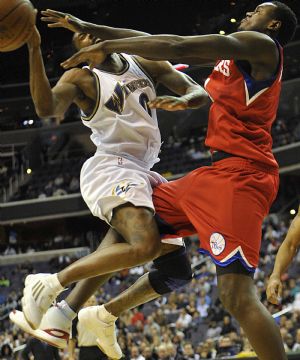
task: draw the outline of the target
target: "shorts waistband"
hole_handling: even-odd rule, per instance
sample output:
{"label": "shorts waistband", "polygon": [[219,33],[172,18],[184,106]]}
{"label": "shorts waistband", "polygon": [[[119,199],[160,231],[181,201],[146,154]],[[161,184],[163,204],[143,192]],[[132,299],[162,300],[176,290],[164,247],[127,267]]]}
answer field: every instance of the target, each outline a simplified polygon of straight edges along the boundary
{"label": "shorts waistband", "polygon": [[224,165],[229,163],[234,164],[248,166],[252,168],[254,168],[260,171],[276,175],[280,174],[279,173],[279,171],[277,167],[273,167],[263,163],[253,160],[242,157],[221,151],[214,151],[211,155],[211,159],[212,165],[220,165],[222,164],[217,164],[219,161],[227,159],[229,160],[221,163],[223,164],[221,165],[225,164]]}

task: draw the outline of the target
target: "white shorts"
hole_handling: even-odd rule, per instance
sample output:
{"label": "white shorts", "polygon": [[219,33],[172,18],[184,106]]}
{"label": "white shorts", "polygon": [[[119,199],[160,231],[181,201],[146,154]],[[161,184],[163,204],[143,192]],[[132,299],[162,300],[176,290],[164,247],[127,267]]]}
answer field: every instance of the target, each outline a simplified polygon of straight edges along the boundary
{"label": "white shorts", "polygon": [[[81,193],[83,198],[93,215],[105,221],[110,224],[113,213],[113,209],[128,202],[136,206],[141,206],[149,208],[155,212],[154,206],[152,200],[152,188],[168,181],[159,174],[153,171],[146,169],[139,164],[126,158],[108,154],[96,154],[93,157],[89,158],[84,164],[81,170],[80,179],[80,183]],[[163,239],[162,242],[178,245],[183,245],[183,240],[180,238],[176,239]]]}

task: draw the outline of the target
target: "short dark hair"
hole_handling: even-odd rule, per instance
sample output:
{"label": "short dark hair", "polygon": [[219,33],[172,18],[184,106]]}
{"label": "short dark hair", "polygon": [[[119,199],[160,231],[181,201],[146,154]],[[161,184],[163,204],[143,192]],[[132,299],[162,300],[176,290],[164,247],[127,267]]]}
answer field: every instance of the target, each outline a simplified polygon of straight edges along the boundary
{"label": "short dark hair", "polygon": [[279,1],[272,1],[273,4],[276,5],[276,9],[274,9],[274,13],[275,19],[281,21],[281,28],[280,28],[276,37],[279,43],[283,46],[285,46],[293,37],[295,33],[298,21],[296,16],[292,9],[285,4]]}

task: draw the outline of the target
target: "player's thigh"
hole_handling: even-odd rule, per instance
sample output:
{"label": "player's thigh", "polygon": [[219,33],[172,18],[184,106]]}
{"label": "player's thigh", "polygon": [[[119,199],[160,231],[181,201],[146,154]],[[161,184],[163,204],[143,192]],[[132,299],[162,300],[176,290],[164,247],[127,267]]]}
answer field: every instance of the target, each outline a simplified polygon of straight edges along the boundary
{"label": "player's thigh", "polygon": [[133,245],[146,245],[150,247],[152,245],[156,246],[160,246],[160,236],[158,228],[156,222],[154,218],[152,209],[144,207],[137,207],[130,203],[126,203],[114,209],[111,224],[114,229],[125,239],[125,241]]}
{"label": "player's thigh", "polygon": [[125,241],[119,233],[112,228],[110,228],[107,232],[105,236],[102,240],[96,251],[98,251],[106,247],[113,245],[117,243],[120,243]]}

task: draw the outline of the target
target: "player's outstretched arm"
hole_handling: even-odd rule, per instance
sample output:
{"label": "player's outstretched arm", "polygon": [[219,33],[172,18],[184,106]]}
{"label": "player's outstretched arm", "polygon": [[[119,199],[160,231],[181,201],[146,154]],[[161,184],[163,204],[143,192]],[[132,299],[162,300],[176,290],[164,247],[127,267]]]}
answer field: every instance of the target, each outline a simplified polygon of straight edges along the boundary
{"label": "player's outstretched arm", "polygon": [[71,104],[78,93],[78,87],[71,82],[72,75],[82,69],[73,69],[65,73],[58,83],[57,86],[52,89],[46,74],[40,46],[41,41],[40,34],[35,26],[31,37],[27,43],[29,54],[30,87],[30,90],[37,114],[41,117],[59,117],[63,116],[65,112]]}
{"label": "player's outstretched arm", "polygon": [[225,59],[247,60],[251,63],[268,64],[269,67],[276,69],[278,62],[278,53],[276,45],[272,39],[264,34],[253,31],[243,31],[226,36],[220,35],[187,36],[167,35],[155,35],[124,39],[104,41],[86,48],[82,49],[61,65],[65,68],[69,68],[74,66],[83,61],[89,61],[91,56],[101,55],[116,52],[125,52],[129,54],[138,55],[145,58],[155,60],[170,60],[191,63],[202,63],[206,61]]}
{"label": "player's outstretched arm", "polygon": [[75,32],[84,33],[88,33],[94,36],[103,40],[108,40],[126,38],[142,36],[150,35],[144,32],[128,29],[111,27],[102,25],[97,25],[92,23],[86,22],[70,14],[57,11],[50,9],[46,10],[41,12],[43,16],[42,15],[41,21],[48,23],[48,28],[65,28],[71,31]]}
{"label": "player's outstretched arm", "polygon": [[269,302],[276,304],[280,303],[280,299],[282,292],[282,288],[281,277],[287,269],[296,254],[300,244],[300,206],[298,212],[298,213],[292,222],[285,239],[284,240],[280,247],[275,260],[274,268],[269,280],[267,287],[267,297]]}
{"label": "player's outstretched arm", "polygon": [[197,83],[187,75],[174,69],[170,63],[165,61],[152,61],[144,59],[145,58],[136,57],[136,59],[140,64],[155,81],[162,84],[177,95],[181,95],[180,97],[170,96],[161,96],[150,102],[149,101],[149,106],[153,108],[159,108],[171,111],[175,111],[189,109],[198,108],[204,105],[208,102],[208,95],[204,89]]}

